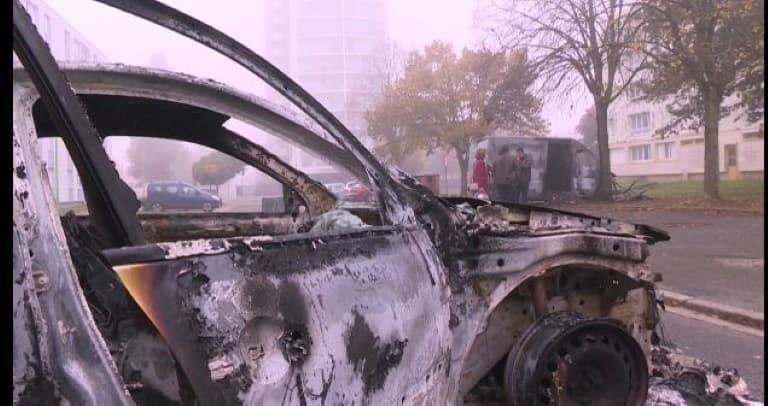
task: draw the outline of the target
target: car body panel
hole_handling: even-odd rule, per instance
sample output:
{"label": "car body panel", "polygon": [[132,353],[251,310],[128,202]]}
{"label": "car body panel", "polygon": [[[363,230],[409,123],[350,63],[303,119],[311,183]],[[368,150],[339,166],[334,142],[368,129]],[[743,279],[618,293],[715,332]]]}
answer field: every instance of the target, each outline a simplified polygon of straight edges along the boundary
{"label": "car body panel", "polygon": [[[173,349],[188,348],[175,353],[196,387],[210,388],[227,402],[240,398],[246,405],[283,403],[378,404],[408,403],[416,399],[440,404],[447,396],[446,382],[441,376],[449,363],[448,294],[440,279],[439,265],[424,256],[415,240],[429,241],[422,229],[408,230],[386,226],[364,228],[354,232],[318,235],[209,240],[185,247],[183,243],[157,244],[164,254],[163,261],[138,262],[124,257],[112,264],[134,298],[150,316]],[[185,347],[182,342],[188,337],[206,337],[206,341]],[[411,383],[431,374],[436,378],[418,385]],[[178,323],[188,319],[191,331]],[[286,386],[303,388],[286,392]],[[190,359],[204,353],[203,359]]]}

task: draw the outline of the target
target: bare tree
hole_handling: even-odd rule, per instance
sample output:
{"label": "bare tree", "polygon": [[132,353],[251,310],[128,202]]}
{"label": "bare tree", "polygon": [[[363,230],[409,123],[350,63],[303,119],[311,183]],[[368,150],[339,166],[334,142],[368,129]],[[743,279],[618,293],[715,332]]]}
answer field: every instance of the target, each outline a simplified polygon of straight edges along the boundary
{"label": "bare tree", "polygon": [[593,97],[597,126],[597,138],[600,163],[598,197],[607,200],[611,198],[611,171],[609,158],[607,112],[610,105],[645,66],[646,56],[636,51],[640,43],[638,36],[642,35],[642,22],[639,18],[639,7],[631,0],[487,0],[484,15],[487,30],[502,46],[514,48],[527,47],[539,77],[538,91],[545,97],[571,97],[583,94],[584,89]]}
{"label": "bare tree", "polygon": [[347,114],[344,123],[349,126],[358,137],[367,137],[367,130],[365,120],[365,112],[370,109],[381,100],[383,89],[391,85],[403,74],[407,54],[395,41],[380,41],[372,50],[370,54],[366,59],[360,72],[348,79],[345,85],[347,90],[344,107]]}
{"label": "bare tree", "polygon": [[590,106],[583,114],[580,118],[578,124],[577,122],[576,130],[582,137],[582,144],[593,153],[597,154],[598,150],[597,135],[597,129],[594,106]]}

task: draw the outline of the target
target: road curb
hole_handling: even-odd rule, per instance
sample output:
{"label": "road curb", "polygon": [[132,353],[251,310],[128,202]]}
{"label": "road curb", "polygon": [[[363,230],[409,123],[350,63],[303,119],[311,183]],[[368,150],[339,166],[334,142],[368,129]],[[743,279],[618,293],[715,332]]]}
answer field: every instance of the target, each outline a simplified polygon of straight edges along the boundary
{"label": "road curb", "polygon": [[764,330],[764,314],[748,310],[726,305],[692,297],[679,293],[661,289],[660,293],[665,306],[672,307],[682,308],[692,312],[698,313],[739,325],[762,331]]}

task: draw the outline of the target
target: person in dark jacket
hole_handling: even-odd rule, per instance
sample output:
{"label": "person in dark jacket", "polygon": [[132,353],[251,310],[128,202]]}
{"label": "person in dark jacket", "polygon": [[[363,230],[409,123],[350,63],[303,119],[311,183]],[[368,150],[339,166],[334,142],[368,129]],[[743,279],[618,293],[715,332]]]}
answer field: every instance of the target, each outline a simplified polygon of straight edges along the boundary
{"label": "person in dark jacket", "polygon": [[492,166],[493,172],[494,198],[503,201],[512,202],[514,198],[515,170],[514,165],[514,157],[509,153],[510,149],[508,145],[503,145],[499,151],[499,156]]}
{"label": "person in dark jacket", "polygon": [[517,148],[515,157],[513,162],[515,177],[514,175],[513,202],[522,204],[526,204],[531,177],[531,172],[532,162],[530,156],[525,153],[523,148]]}

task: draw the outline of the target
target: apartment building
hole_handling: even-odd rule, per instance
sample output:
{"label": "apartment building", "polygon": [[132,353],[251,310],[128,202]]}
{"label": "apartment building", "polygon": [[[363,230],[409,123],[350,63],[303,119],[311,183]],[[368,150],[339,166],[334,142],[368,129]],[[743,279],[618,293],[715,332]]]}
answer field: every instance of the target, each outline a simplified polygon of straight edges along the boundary
{"label": "apartment building", "polygon": [[[380,89],[373,73],[376,61],[384,46],[387,36],[387,0],[266,0],[264,12],[265,57],[295,79],[342,121],[364,144],[371,145],[366,133],[365,111]],[[295,165],[314,173],[323,171],[323,164],[310,156],[294,149],[289,160]]]}
{"label": "apartment building", "polygon": [[[22,4],[29,14],[33,22],[48,45],[56,61],[69,62],[106,61],[105,56],[60,15],[42,0],[21,0]],[[40,139],[38,143],[38,153],[46,166],[53,191],[58,202],[77,202],[83,200],[83,193],[77,172],[62,141],[57,139]],[[14,62],[19,63],[15,55]],[[108,152],[110,146],[106,144]]]}
{"label": "apartment building", "polygon": [[[609,108],[608,117],[609,146],[612,171],[619,177],[642,177],[658,181],[703,178],[704,168],[704,129],[681,131],[677,134],[660,137],[655,131],[673,120],[663,104],[647,102],[639,99],[642,95],[639,87],[631,85]],[[763,121],[753,124],[747,123],[744,119],[736,120],[737,113],[733,113],[728,117],[721,119],[719,130],[719,157],[721,177],[733,179],[748,176],[762,176],[764,169],[764,144]],[[725,103],[732,103],[735,99],[731,98]]]}

